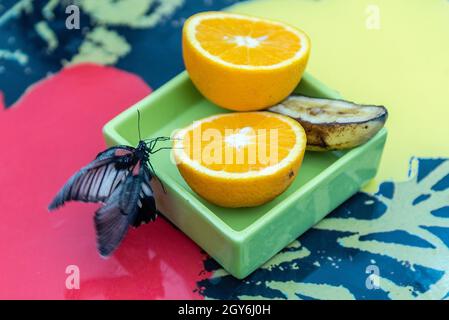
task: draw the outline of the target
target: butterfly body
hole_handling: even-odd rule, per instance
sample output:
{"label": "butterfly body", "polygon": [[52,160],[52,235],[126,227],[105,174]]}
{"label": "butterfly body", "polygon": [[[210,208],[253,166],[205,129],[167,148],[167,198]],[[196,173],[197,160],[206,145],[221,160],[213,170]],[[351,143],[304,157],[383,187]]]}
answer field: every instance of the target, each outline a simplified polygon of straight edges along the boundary
{"label": "butterfly body", "polygon": [[157,141],[167,139],[162,137],[151,140],[148,146],[146,141],[140,140],[136,148],[128,146],[116,146],[99,153],[95,159],[72,176],[62,188],[49,206],[49,210],[53,210],[64,205],[67,201],[98,202],[103,204],[95,213],[94,221],[97,238],[97,246],[101,256],[109,256],[118,246],[125,236],[129,226],[137,227],[143,224],[154,220],[158,212],[153,194],[153,190],[150,183],[154,175],[150,160],[150,156]]}

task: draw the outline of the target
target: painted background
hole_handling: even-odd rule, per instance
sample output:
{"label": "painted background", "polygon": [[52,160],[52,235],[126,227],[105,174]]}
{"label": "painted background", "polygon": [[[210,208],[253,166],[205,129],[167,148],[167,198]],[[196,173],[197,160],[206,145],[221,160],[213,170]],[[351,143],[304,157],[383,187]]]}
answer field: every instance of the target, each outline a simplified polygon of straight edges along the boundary
{"label": "painted background", "polygon": [[[162,219],[131,232],[113,258],[104,261],[96,254],[92,218],[95,205],[74,204],[57,213],[49,214],[45,207],[59,187],[72,172],[90,160],[104,145],[100,129],[105,122],[164,83],[183,69],[180,48],[180,33],[184,19],[196,11],[221,9],[238,1],[214,0],[147,0],[135,1],[81,0],[81,30],[67,30],[64,26],[66,1],[0,1],[0,108],[0,140],[3,146],[0,161],[0,215],[0,298],[55,298],[59,299],[124,298],[201,298],[352,299],[449,299],[449,128],[447,124],[449,89],[449,0],[258,0],[237,4],[232,10],[280,20],[300,27],[310,35],[313,47],[308,71],[347,98],[363,103],[385,104],[389,109],[389,137],[378,176],[364,191],[357,194],[248,278],[241,281],[231,277],[184,235]],[[68,265],[78,265],[82,282],[79,290],[67,290],[65,283]],[[373,289],[367,271],[379,270],[379,289]]]}

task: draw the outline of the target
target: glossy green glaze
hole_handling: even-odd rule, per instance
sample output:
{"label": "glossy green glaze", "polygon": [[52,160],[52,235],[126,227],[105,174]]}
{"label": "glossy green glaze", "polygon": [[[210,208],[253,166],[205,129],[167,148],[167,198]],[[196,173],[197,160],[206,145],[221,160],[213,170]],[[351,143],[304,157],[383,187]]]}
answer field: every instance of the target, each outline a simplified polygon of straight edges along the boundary
{"label": "glossy green glaze", "polygon": [[[286,192],[267,204],[255,208],[234,209],[222,208],[209,203],[193,192],[181,177],[175,165],[171,160],[169,151],[162,151],[151,156],[151,161],[166,190],[165,194],[157,183],[153,183],[159,210],[235,277],[244,278],[268,260],[279,251],[319,221],[327,214],[356,192],[367,182],[375,176],[386,138],[388,132],[384,129],[367,143],[357,148],[342,152],[307,152],[298,176]],[[200,95],[184,72],[153,93],[106,124],[103,131],[108,145],[124,144],[129,145],[136,145],[138,141],[136,108],[140,110],[142,116],[141,133],[143,138],[154,137],[163,135],[170,136],[174,130],[184,127],[194,121],[210,115],[228,112],[210,103]],[[338,93],[327,88],[311,76],[306,74],[296,91],[307,95],[331,98],[339,98]]]}

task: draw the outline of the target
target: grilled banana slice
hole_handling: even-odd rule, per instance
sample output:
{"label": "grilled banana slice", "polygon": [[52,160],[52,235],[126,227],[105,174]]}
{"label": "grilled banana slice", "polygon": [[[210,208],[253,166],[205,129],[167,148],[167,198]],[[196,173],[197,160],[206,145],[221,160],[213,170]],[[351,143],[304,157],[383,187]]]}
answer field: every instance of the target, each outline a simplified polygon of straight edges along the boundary
{"label": "grilled banana slice", "polygon": [[278,105],[269,108],[269,111],[279,113],[294,118],[304,127],[307,137],[307,150],[320,151],[345,149],[355,147],[364,143],[374,136],[384,125],[389,114],[384,106],[364,105],[359,105],[348,101],[314,98],[296,95],[292,95]]}

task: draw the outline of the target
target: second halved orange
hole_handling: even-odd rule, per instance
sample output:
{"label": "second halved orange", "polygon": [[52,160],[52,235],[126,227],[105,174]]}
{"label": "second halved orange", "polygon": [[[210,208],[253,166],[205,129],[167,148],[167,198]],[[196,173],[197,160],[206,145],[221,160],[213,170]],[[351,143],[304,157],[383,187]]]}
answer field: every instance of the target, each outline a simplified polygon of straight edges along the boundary
{"label": "second halved orange", "polygon": [[288,117],[268,112],[245,112],[218,115],[200,120],[181,130],[175,135],[173,152],[179,171],[191,188],[204,198],[215,204],[226,207],[248,207],[260,205],[276,197],[286,189],[294,179],[302,162],[306,145],[306,136],[303,128],[298,122]]}

